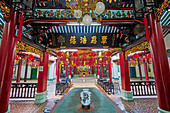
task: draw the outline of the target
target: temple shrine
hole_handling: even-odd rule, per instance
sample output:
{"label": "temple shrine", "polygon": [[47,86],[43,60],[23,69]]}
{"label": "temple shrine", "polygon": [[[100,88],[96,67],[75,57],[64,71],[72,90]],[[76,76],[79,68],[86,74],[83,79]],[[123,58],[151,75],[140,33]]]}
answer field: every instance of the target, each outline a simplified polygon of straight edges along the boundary
{"label": "temple shrine", "polygon": [[0,113],[79,113],[83,112],[100,113],[170,113],[170,0],[0,0]]}

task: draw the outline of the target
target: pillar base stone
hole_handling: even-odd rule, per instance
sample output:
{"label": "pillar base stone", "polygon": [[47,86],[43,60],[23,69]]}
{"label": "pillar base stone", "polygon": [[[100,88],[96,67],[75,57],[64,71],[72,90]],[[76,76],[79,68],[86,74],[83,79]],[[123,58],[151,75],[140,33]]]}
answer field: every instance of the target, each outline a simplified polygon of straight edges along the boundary
{"label": "pillar base stone", "polygon": [[35,101],[34,102],[35,104],[44,103],[47,99],[48,92],[46,91],[39,93],[35,93]]}
{"label": "pillar base stone", "polygon": [[11,105],[9,103],[8,107],[8,111],[4,113],[9,113],[10,111],[10,107]]}
{"label": "pillar base stone", "polygon": [[122,99],[129,101],[133,101],[133,97],[132,99],[133,95],[133,92],[131,91],[126,91],[122,89],[121,88],[121,92],[122,96],[121,95]]}
{"label": "pillar base stone", "polygon": [[159,107],[158,108],[159,112],[157,113],[170,113],[170,111],[168,111],[164,110]]}
{"label": "pillar base stone", "polygon": [[98,80],[100,77],[98,74],[97,76]]}
{"label": "pillar base stone", "polygon": [[71,79],[71,75],[69,75],[69,79]]}

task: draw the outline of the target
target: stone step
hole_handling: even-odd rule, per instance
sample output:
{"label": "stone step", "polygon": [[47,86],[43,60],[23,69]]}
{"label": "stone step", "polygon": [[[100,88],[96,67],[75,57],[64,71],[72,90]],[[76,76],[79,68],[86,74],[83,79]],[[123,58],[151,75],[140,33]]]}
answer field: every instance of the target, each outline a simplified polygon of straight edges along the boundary
{"label": "stone step", "polygon": [[71,79],[71,82],[74,83],[82,83],[83,82],[94,83],[98,80],[96,79]]}

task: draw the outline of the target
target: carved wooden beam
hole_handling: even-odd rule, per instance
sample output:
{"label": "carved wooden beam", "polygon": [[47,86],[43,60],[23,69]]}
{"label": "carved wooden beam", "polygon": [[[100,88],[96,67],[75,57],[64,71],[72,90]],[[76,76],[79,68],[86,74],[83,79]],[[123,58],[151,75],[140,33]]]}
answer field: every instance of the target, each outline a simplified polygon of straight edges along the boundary
{"label": "carved wooden beam", "polygon": [[170,3],[170,0],[164,0],[164,2],[158,6],[160,7],[155,9],[155,14],[158,22],[159,20],[160,22],[161,16],[162,14],[164,9],[167,8]]}
{"label": "carved wooden beam", "polygon": [[3,16],[4,19],[7,23],[9,21],[10,15],[10,8],[8,4],[3,0],[1,1],[0,2],[0,6]]}
{"label": "carved wooden beam", "polygon": [[165,25],[167,26],[162,26],[163,29],[170,29],[170,25]]}

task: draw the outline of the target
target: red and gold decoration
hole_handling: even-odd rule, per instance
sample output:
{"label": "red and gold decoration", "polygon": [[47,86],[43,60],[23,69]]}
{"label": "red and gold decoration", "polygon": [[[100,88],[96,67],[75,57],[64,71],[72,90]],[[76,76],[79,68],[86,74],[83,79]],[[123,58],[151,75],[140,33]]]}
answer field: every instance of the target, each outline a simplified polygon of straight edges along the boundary
{"label": "red and gold decoration", "polygon": [[23,42],[17,41],[16,53],[19,53],[17,52],[22,51],[34,53],[40,55],[41,61],[43,61],[43,57],[41,56],[43,56],[43,52],[42,51],[31,46]]}
{"label": "red and gold decoration", "polygon": [[34,68],[38,66],[36,59],[33,59],[32,62],[32,67],[34,67]]}
{"label": "red and gold decoration", "polygon": [[1,1],[0,2],[0,7],[5,21],[8,22],[9,21],[10,13],[10,8],[7,3],[3,0]]}
{"label": "red and gold decoration", "polygon": [[153,62],[152,61],[151,57],[151,53],[150,52],[147,56],[148,60],[149,58],[149,63]]}
{"label": "red and gold decoration", "polygon": [[34,57],[34,56],[30,54],[30,55],[27,56],[27,59],[30,61],[35,58]]}
{"label": "red and gold decoration", "polygon": [[62,52],[58,52],[57,55],[60,59],[63,55],[63,53]]}
{"label": "red and gold decoration", "polygon": [[139,44],[125,51],[125,60],[129,59],[128,58],[128,55],[131,53],[136,53],[134,52],[145,50],[149,50],[150,52],[150,46],[148,41],[146,41],[144,42]]}
{"label": "red and gold decoration", "polygon": [[143,58],[145,61],[145,63],[147,63],[147,59],[148,59],[147,55],[144,55]]}
{"label": "red and gold decoration", "polygon": [[22,61],[22,58],[21,57],[16,55],[15,57],[16,63],[17,65],[21,59]]}
{"label": "red and gold decoration", "polygon": [[132,58],[130,58],[130,66],[133,66],[134,64],[134,59]]}
{"label": "red and gold decoration", "polygon": [[133,56],[133,57],[136,61],[136,64],[138,64],[138,62],[139,54],[136,54],[136,52]]}
{"label": "red and gold decoration", "polygon": [[160,21],[161,17],[162,14],[164,9],[167,8],[170,3],[170,0],[163,0],[165,1],[161,4],[160,4],[159,8],[155,8],[155,13],[157,21]]}

